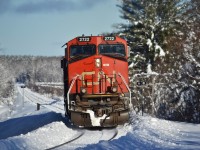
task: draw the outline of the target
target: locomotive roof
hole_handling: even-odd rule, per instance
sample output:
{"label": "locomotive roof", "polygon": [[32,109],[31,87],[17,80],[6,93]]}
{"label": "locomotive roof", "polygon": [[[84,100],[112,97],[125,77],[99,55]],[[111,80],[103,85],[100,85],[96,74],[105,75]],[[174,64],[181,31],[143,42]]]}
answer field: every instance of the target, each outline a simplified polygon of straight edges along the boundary
{"label": "locomotive roof", "polygon": [[101,42],[109,43],[107,42],[111,43],[115,43],[117,42],[120,43],[124,43],[125,45],[126,41],[126,40],[118,36],[112,36],[114,35],[109,36],[105,36],[101,35],[96,36],[90,35],[92,36],[87,36],[81,35],[83,36],[78,36],[72,39],[65,44],[63,45],[71,44],[69,45],[73,44],[77,44],[78,41],[79,45],[81,43],[85,44],[90,43],[103,43]]}

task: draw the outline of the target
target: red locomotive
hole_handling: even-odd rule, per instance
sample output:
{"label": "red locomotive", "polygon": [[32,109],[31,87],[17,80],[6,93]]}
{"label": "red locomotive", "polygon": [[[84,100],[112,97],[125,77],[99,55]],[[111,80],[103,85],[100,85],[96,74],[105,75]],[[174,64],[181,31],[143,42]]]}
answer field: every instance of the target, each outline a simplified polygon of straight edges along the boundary
{"label": "red locomotive", "polygon": [[117,36],[81,36],[73,39],[66,43],[65,53],[65,57],[61,61],[64,77],[64,98],[66,115],[68,116],[72,123],[78,126],[89,127],[111,127],[119,125],[126,123],[129,119],[129,112],[131,104],[131,94],[130,90],[128,86],[129,81],[128,78],[128,63],[127,61],[129,53],[127,42],[123,39]]}

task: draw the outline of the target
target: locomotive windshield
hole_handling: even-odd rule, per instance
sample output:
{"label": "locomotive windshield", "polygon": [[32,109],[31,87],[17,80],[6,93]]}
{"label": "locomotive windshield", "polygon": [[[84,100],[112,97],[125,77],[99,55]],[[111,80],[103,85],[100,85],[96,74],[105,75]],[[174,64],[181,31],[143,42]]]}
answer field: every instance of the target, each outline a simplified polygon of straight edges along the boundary
{"label": "locomotive windshield", "polygon": [[83,58],[96,54],[96,46],[94,45],[72,45],[70,48],[70,58]]}
{"label": "locomotive windshield", "polygon": [[104,45],[106,44],[101,44],[100,46],[99,44],[98,51],[99,49],[99,54],[112,56],[115,57],[124,57],[125,55],[125,46],[122,44],[108,44]]}

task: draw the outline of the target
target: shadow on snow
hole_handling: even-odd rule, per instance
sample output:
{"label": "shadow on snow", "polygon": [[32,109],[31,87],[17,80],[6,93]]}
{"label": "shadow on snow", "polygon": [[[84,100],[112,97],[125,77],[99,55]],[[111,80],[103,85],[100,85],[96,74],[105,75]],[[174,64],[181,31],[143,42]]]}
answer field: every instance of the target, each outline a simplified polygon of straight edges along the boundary
{"label": "shadow on snow", "polygon": [[36,115],[30,116],[26,116],[18,118],[14,118],[3,122],[0,122],[0,139],[5,139],[9,137],[16,136],[30,132],[50,123],[58,121],[61,121],[65,123],[67,127],[72,127],[69,122],[68,119],[63,117],[62,114],[53,112],[48,112],[48,113]]}

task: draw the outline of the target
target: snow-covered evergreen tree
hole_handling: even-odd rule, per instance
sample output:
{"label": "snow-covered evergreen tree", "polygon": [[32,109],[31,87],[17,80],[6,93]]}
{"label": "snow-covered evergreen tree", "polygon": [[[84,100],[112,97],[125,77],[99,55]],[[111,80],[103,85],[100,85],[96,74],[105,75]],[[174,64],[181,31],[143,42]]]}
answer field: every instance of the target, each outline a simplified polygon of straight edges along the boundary
{"label": "snow-covered evergreen tree", "polygon": [[185,20],[186,20],[184,25],[185,33],[185,41],[183,45],[183,53],[182,53],[184,61],[183,62],[180,66],[180,69],[179,80],[182,84],[181,88],[182,86],[181,93],[178,95],[181,95],[180,99],[182,108],[184,109],[183,112],[187,118],[184,118],[188,121],[193,122],[199,122],[200,124],[200,50],[200,1],[196,0],[191,0],[191,2],[188,8],[188,9],[184,15]]}
{"label": "snow-covered evergreen tree", "polygon": [[[200,5],[198,0],[173,0],[169,1],[165,0],[122,0],[122,4],[117,7],[121,7],[122,18],[129,22],[126,24],[121,24],[117,27],[120,28],[120,34],[126,36],[132,49],[130,60],[130,72],[132,85],[134,85],[134,103],[139,109],[157,116],[168,119],[175,120],[193,122],[200,122],[200,108],[199,77],[200,71],[199,62],[200,58],[199,47],[200,26],[199,22],[200,16],[199,10]],[[147,81],[148,85],[139,87],[133,81],[137,80],[143,80]],[[138,69],[140,73],[145,72],[148,74],[137,74],[136,69]]]}
{"label": "snow-covered evergreen tree", "polygon": [[122,4],[118,6],[121,8],[122,18],[128,20],[128,24],[122,24],[119,26],[121,30],[126,36],[129,41],[132,48],[132,56],[130,59],[131,62],[134,62],[134,66],[138,68],[143,68],[143,72],[151,72],[152,70],[161,73],[168,71],[175,71],[170,67],[166,68],[158,66],[163,63],[164,59],[167,61],[174,59],[174,55],[176,51],[174,44],[174,41],[178,41],[181,37],[182,33],[180,28],[183,23],[182,21],[182,13],[185,12],[185,4],[183,0],[173,0],[169,1],[163,0],[122,0]]}

